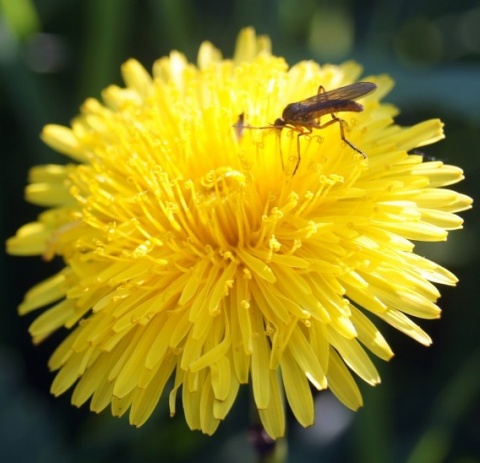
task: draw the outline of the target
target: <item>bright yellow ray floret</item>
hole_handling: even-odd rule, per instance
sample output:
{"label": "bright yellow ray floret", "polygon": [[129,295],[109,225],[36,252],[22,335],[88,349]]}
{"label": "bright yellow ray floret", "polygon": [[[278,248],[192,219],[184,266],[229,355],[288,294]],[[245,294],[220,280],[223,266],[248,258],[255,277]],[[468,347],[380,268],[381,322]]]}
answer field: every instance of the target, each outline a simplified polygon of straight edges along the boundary
{"label": "bright yellow ray floret", "polygon": [[233,405],[241,384],[249,384],[265,430],[274,438],[284,434],[284,396],[299,422],[306,427],[315,419],[310,384],[319,390],[329,387],[346,406],[356,410],[363,402],[352,373],[373,386],[381,381],[367,351],[387,361],[394,354],[374,323],[378,317],[422,344],[430,345],[431,339],[411,318],[438,318],[436,283],[455,285],[456,279],[448,270],[414,253],[413,241],[444,241],[450,230],[460,229],[463,221],[454,213],[470,208],[470,198],[443,187],[462,180],[462,170],[407,152],[443,138],[442,123],[434,119],[406,128],[393,124],[397,109],[380,101],[394,85],[387,75],[361,78],[377,85],[377,91],[359,100],[365,110],[341,114],[349,142],[366,154],[365,158],[341,140],[338,123],[297,139],[298,132],[288,127],[268,129],[287,104],[315,95],[320,84],[328,91],[358,81],[362,68],[352,61],[339,66],[302,62],[289,68],[283,59],[271,55],[269,41],[247,29],[240,34],[234,60],[225,60],[209,42],[201,46],[196,67],[176,51],[154,63],[152,76],[136,60],[129,60],[121,68],[126,87],[109,86],[103,93],[103,103],[89,98],[70,128],[50,124],[43,129],[42,140],[77,163],[33,168],[26,194],[29,201],[49,208],[33,223],[25,225],[8,242],[8,252],[19,255],[62,256],[66,268],[29,291],[20,307],[21,315],[49,306],[31,325],[30,333],[37,344],[62,326],[72,330],[52,356],[49,367],[58,372],[51,388],[56,396],[74,386],[72,401],[77,407],[90,400],[90,409],[99,412],[110,405],[113,414],[119,416],[130,410],[130,423],[140,426],[150,417],[162,395],[169,394],[170,413],[175,414],[179,391],[188,425],[211,435]]}

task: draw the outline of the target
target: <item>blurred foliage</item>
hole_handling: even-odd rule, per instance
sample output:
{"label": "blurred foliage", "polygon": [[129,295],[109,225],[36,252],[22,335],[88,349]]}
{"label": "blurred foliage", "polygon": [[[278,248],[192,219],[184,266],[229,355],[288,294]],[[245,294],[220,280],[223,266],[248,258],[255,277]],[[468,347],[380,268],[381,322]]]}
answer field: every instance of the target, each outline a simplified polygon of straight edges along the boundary
{"label": "blurred foliage", "polygon": [[[87,96],[99,97],[101,89],[111,83],[120,84],[120,64],[133,55],[149,68],[155,59],[177,48],[194,61],[199,44],[208,39],[230,57],[238,30],[248,24],[272,38],[275,53],[286,57],[290,64],[306,58],[337,63],[352,58],[364,64],[365,74],[388,73],[398,82],[389,99],[401,109],[399,124],[410,124],[438,116],[446,123],[446,141],[424,148],[426,154],[463,167],[467,178],[457,189],[475,198],[479,190],[480,144],[480,3],[474,0],[361,1],[293,0],[68,0],[0,0],[0,135],[2,146],[0,225],[2,239],[12,235],[19,226],[34,219],[39,210],[23,202],[22,192],[30,165],[62,161],[59,155],[43,146],[37,135],[46,122],[67,124]],[[463,214],[466,229],[449,237],[448,243],[418,246],[420,252],[449,267],[461,280],[456,288],[442,288],[442,320],[422,323],[435,341],[428,350],[385,326],[384,330],[397,355],[388,365],[377,363],[384,382],[376,388],[363,387],[366,407],[354,415],[324,393],[318,396],[318,424],[307,431],[292,423],[289,436],[290,462],[350,462],[469,463],[480,462],[480,359],[478,295],[480,215],[474,210]],[[19,318],[15,309],[27,289],[54,271],[38,259],[22,259],[5,256],[0,260],[2,309],[0,316],[0,461],[11,462],[200,462],[254,462],[254,457],[246,442],[248,395],[246,388],[231,414],[213,438],[188,430],[181,415],[171,420],[164,407],[140,430],[129,427],[127,419],[112,419],[107,411],[98,416],[70,406],[68,394],[56,400],[48,392],[52,376],[47,370],[47,360],[63,333],[34,349],[27,331],[33,317]]]}

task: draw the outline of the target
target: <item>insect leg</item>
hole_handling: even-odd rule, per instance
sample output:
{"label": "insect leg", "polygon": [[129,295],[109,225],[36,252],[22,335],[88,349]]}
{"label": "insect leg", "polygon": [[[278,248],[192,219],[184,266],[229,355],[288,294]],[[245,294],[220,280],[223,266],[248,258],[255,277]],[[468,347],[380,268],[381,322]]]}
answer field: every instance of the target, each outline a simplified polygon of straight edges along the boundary
{"label": "insect leg", "polygon": [[349,141],[346,138],[344,132],[344,126],[345,122],[343,119],[339,118],[334,114],[331,114],[332,118],[332,121],[337,121],[339,124],[340,129],[341,139],[355,151],[362,155],[364,159],[367,156],[359,149]]}
{"label": "insect leg", "polygon": [[331,114],[332,120],[329,121],[316,127],[320,129],[325,128],[334,123],[338,123],[340,128],[340,136],[343,142],[344,142],[354,150],[363,156],[363,158],[366,158],[366,155],[358,148],[349,141],[347,140],[345,136],[344,129],[345,120],[342,119],[338,117],[334,114]]}
{"label": "insect leg", "polygon": [[301,160],[300,145],[300,136],[304,135],[304,132],[302,132],[297,135],[297,161],[292,174],[292,178],[294,176],[299,166]]}
{"label": "insect leg", "polygon": [[312,127],[308,126],[304,126],[302,130],[298,128],[293,128],[293,129],[298,131],[299,132],[297,136],[297,161],[294,170],[293,169],[292,177],[294,176],[300,164],[301,160],[300,139],[301,136],[307,135],[312,133]]}
{"label": "insect leg", "polygon": [[284,168],[284,164],[282,146],[282,142],[281,137],[282,129],[281,127],[277,129],[277,140],[279,148],[281,162],[282,170],[282,171],[286,170]]}

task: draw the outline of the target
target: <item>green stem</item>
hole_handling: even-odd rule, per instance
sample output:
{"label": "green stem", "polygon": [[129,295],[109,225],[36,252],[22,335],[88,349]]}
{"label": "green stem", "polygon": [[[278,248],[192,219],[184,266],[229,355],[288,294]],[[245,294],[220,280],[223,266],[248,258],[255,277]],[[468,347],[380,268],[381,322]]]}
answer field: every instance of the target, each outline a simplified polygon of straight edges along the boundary
{"label": "green stem", "polygon": [[263,427],[256,407],[253,398],[251,401],[251,418],[252,424],[249,431],[249,441],[257,457],[256,463],[287,463],[288,449],[288,443],[286,437],[274,440],[269,436]]}
{"label": "green stem", "polygon": [[256,424],[250,429],[249,438],[251,444],[257,456],[257,463],[287,463],[287,442],[285,438],[274,440],[268,435],[261,425]]}

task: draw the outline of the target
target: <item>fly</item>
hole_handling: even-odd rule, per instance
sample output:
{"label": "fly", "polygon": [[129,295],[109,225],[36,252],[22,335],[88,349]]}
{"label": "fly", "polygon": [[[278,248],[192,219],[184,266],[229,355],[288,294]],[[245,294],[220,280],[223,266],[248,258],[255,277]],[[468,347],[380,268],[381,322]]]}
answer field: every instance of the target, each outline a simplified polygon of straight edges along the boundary
{"label": "fly", "polygon": [[[299,140],[301,136],[311,134],[314,129],[323,129],[335,123],[339,124],[341,140],[365,158],[365,154],[358,148],[345,138],[345,127],[346,121],[335,115],[339,112],[361,112],[365,108],[355,100],[367,95],[374,91],[377,87],[374,83],[368,82],[358,82],[326,92],[324,87],[320,86],[317,94],[309,98],[296,102],[288,104],[283,110],[281,118],[277,118],[272,125],[265,127],[251,127],[241,124],[242,128],[250,128],[265,129],[272,128],[280,130],[284,128],[289,128],[298,132],[297,141],[297,162],[292,175],[296,173],[301,160]],[[332,119],[324,123],[320,123],[320,118],[326,115],[330,115]]]}

